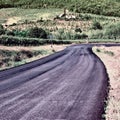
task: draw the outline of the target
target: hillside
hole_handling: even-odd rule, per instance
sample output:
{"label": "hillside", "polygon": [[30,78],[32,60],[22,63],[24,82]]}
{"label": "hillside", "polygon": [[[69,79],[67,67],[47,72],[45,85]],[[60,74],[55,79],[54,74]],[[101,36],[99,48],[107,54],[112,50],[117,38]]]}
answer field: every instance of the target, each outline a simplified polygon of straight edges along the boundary
{"label": "hillside", "polygon": [[120,18],[120,0],[85,0],[87,1],[83,0],[58,0],[60,1],[56,0],[1,0],[0,3],[0,8],[10,7],[14,7],[31,8],[45,8],[54,7],[61,8],[65,7],[72,11],[74,11],[80,13],[80,12],[87,13],[92,13],[101,15],[114,16],[119,16]]}

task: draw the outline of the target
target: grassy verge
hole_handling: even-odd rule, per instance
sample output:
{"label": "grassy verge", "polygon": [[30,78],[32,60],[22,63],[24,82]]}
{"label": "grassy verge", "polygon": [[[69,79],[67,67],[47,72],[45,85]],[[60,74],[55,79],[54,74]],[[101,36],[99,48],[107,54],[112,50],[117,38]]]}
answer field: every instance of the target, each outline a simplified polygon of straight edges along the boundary
{"label": "grassy verge", "polygon": [[17,66],[33,61],[41,58],[51,54],[58,51],[62,50],[68,46],[69,45],[51,45],[53,46],[49,45],[35,46],[26,46],[28,47],[20,46],[6,46],[0,45],[0,70],[4,69],[8,69],[8,68]]}
{"label": "grassy verge", "polygon": [[33,50],[35,51],[25,50],[18,51],[12,50],[0,50],[0,70],[2,70],[2,69],[16,66],[27,63],[29,60],[30,62],[30,58],[32,60],[34,58],[47,55],[52,53],[52,51],[44,50]]}

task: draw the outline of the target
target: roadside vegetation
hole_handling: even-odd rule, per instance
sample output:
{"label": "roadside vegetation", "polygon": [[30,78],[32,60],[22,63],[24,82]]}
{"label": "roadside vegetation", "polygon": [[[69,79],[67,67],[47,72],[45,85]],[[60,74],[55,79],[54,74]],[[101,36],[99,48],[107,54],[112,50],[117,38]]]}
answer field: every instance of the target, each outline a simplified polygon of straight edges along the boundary
{"label": "roadside vegetation", "polygon": [[0,49],[0,69],[3,69],[8,67],[12,67],[27,63],[28,59],[38,56],[42,56],[45,55],[50,54],[50,52],[46,50],[36,50],[32,51],[28,50],[23,50],[19,51],[15,50],[5,50],[1,49],[3,50]]}
{"label": "roadside vegetation", "polygon": [[114,56],[114,52],[110,51],[102,50],[98,48],[96,48],[96,52],[98,53],[102,53],[106,54],[110,56]]}

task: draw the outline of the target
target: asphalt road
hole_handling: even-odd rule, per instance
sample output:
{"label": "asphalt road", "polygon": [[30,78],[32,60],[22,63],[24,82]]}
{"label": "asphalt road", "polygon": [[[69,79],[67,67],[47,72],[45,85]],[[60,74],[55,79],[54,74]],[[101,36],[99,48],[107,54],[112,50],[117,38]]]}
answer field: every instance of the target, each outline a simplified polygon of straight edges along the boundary
{"label": "asphalt road", "polygon": [[87,45],[81,45],[79,46],[73,46],[69,47],[62,51],[56,53],[47,57],[41,59],[25,65],[7,70],[0,72],[0,120],[101,120],[104,109],[105,98],[107,97],[108,77],[104,66],[102,62],[92,51],[92,46]]}

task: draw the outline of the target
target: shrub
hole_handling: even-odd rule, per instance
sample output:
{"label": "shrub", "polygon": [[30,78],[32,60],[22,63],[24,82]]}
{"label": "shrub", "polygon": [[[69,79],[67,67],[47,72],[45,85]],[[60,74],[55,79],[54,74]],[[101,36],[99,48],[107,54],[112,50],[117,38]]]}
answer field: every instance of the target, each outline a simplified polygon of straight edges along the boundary
{"label": "shrub", "polygon": [[15,36],[15,33],[12,31],[6,31],[6,33],[5,31],[6,35]]}
{"label": "shrub", "polygon": [[0,23],[0,35],[6,34],[5,33],[5,32],[4,28]]}
{"label": "shrub", "polygon": [[1,23],[0,25],[0,29],[4,29],[3,25]]}
{"label": "shrub", "polygon": [[82,33],[82,30],[80,28],[76,28],[75,31],[75,32],[79,32]]}
{"label": "shrub", "polygon": [[74,37],[74,39],[81,39],[81,35],[79,34],[75,34]]}
{"label": "shrub", "polygon": [[[15,45],[19,46],[17,45],[24,46],[35,46],[47,44],[51,44],[51,40],[45,39],[31,38],[18,37],[8,36],[1,36],[0,39],[0,44],[10,46],[17,46]],[[55,44],[71,44],[71,42],[69,41],[56,40],[52,40],[52,43]]]}
{"label": "shrub", "polygon": [[36,28],[31,28],[29,31],[28,36],[34,38],[42,38],[46,39],[47,38],[47,34],[46,31],[41,28],[35,27]]}
{"label": "shrub", "polygon": [[95,21],[94,21],[92,25],[92,29],[97,30],[97,29],[101,30],[102,28],[101,24],[99,22]]}
{"label": "shrub", "polygon": [[88,38],[88,34],[87,36],[84,32],[82,35],[81,33],[81,39],[85,39]]}
{"label": "shrub", "polygon": [[101,50],[97,48],[96,51],[97,52],[101,52]]}
{"label": "shrub", "polygon": [[9,26],[16,26],[17,24],[18,23],[14,23]]}
{"label": "shrub", "polygon": [[104,53],[110,55],[110,56],[114,56],[114,52],[108,51],[104,51]]}
{"label": "shrub", "polygon": [[87,36],[84,32],[83,34],[75,34],[74,38],[77,39],[84,39],[88,38],[88,34]]}

